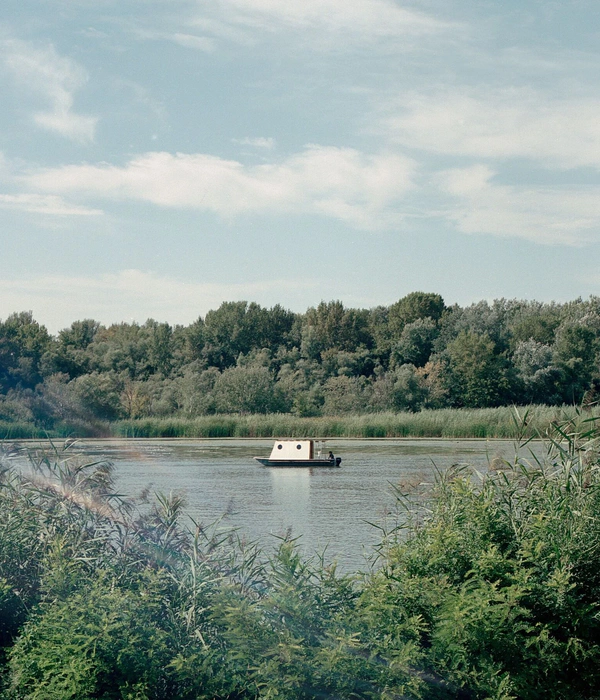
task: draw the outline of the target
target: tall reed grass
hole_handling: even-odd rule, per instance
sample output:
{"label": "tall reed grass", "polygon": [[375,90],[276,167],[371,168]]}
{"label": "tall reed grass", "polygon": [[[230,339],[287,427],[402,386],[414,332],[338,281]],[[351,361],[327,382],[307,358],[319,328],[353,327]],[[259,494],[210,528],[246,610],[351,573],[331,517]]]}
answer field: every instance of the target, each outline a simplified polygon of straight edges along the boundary
{"label": "tall reed grass", "polygon": [[0,421],[0,440],[21,439],[43,439],[48,436],[48,432],[40,428],[38,428],[31,423],[23,422],[18,422]]}
{"label": "tall reed grass", "polygon": [[[217,415],[192,418],[152,418],[117,421],[110,426],[113,436],[148,438],[168,437],[189,438],[245,438],[300,437],[377,438],[513,438],[518,431],[528,437],[543,435],[553,424],[574,418],[577,412],[577,407],[528,406],[519,408],[505,407],[478,409],[452,409],[424,410],[418,413],[385,413],[358,415],[309,417],[303,418],[288,414],[246,415]],[[596,407],[589,415],[600,415],[600,410]],[[525,425],[517,418],[526,416]]]}

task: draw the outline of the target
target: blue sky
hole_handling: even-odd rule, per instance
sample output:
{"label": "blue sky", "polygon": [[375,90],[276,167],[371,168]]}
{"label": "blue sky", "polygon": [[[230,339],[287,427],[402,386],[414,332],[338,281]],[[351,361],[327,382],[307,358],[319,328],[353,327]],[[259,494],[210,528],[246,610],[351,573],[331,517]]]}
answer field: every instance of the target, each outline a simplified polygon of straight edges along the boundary
{"label": "blue sky", "polygon": [[441,0],[136,0],[3,0],[0,16],[0,236],[1,243],[0,318],[27,309],[53,333],[84,317],[105,322],[156,320],[188,324],[225,300],[244,299],[301,311],[324,300],[339,299],[353,308],[389,304],[413,290],[440,292],[448,304],[503,297],[561,301],[600,293],[600,54],[600,4],[595,0],[497,2]]}

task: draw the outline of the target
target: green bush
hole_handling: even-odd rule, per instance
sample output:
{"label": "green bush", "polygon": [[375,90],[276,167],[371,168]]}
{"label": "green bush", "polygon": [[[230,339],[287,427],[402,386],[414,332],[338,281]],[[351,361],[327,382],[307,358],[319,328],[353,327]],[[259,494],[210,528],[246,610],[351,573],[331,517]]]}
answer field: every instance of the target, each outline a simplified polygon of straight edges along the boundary
{"label": "green bush", "polygon": [[[425,664],[452,684],[469,689],[473,697],[502,699],[567,698],[597,698],[600,685],[600,625],[598,602],[600,598],[600,496],[599,433],[593,418],[577,425],[575,421],[557,428],[549,446],[548,461],[516,461],[482,475],[460,467],[441,474],[426,508],[411,511],[400,534],[396,533],[382,550],[382,567],[366,584],[362,601],[373,622],[371,637],[377,641],[375,652],[391,658],[396,651],[394,640],[402,635],[407,620],[418,620],[421,625],[421,644],[425,652]],[[394,614],[378,615],[382,610],[392,610]]]}
{"label": "green bush", "polygon": [[[112,466],[105,462],[86,463],[70,454],[70,444],[31,454],[32,474],[25,475],[5,465],[0,480],[0,663],[3,700],[78,699],[180,700],[281,698],[287,700],[405,698],[429,700],[459,698],[506,700],[594,700],[600,697],[600,439],[596,418],[577,415],[553,427],[546,458],[494,463],[484,475],[461,466],[440,474],[431,492],[397,493],[403,515],[397,527],[383,536],[372,570],[344,577],[318,559],[304,560],[292,539],[282,539],[278,552],[270,558],[231,531],[184,522],[184,502],[178,495],[158,495],[149,503],[136,503],[115,494]],[[328,430],[340,430],[342,426],[330,418]],[[520,425],[521,435],[528,431],[527,418]]]}

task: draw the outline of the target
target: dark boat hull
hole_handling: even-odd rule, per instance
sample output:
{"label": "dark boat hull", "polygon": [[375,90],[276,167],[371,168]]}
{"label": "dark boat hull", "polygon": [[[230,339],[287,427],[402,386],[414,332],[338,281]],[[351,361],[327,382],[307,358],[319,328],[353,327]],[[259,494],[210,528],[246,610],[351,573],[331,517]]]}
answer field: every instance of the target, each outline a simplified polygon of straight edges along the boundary
{"label": "dark boat hull", "polygon": [[254,457],[254,459],[264,466],[273,467],[340,467],[341,458],[336,458],[335,460],[325,459],[292,460],[274,460],[267,458]]}

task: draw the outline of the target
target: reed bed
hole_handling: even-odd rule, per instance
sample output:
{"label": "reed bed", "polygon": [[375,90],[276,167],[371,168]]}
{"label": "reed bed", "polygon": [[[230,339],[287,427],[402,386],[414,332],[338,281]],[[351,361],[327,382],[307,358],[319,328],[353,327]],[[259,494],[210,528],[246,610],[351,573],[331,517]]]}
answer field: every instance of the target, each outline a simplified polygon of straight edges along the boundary
{"label": "reed bed", "polygon": [[43,439],[48,437],[48,431],[37,427],[31,423],[23,422],[18,422],[0,421],[0,440],[4,440],[35,439]]}
{"label": "reed bed", "polygon": [[[111,426],[111,433],[117,437],[157,438],[162,437],[193,438],[255,438],[288,437],[385,438],[514,438],[517,433],[526,437],[544,436],[552,424],[574,418],[579,410],[575,407],[530,406],[526,407],[504,407],[480,409],[450,409],[426,410],[416,413],[385,413],[341,416],[297,417],[289,414],[245,415],[216,415],[191,418],[150,418],[115,422]],[[600,410],[596,407],[589,415],[600,415]]]}

